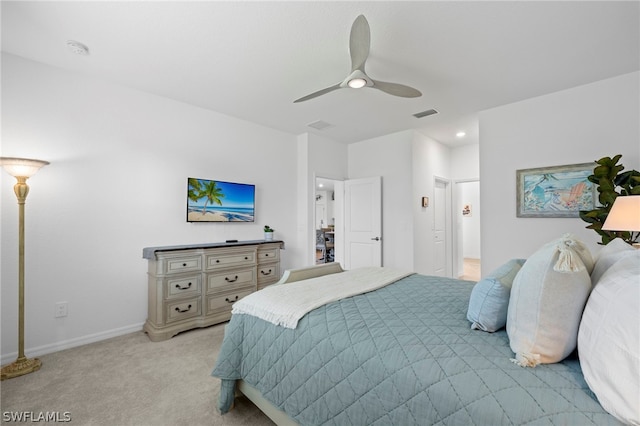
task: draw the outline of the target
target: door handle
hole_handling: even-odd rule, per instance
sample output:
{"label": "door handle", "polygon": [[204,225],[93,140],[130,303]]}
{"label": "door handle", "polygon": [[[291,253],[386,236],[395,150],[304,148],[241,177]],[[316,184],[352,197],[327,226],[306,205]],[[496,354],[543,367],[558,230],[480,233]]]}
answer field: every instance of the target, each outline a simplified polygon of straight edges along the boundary
{"label": "door handle", "polygon": [[378,241],[380,241],[380,237],[374,237],[376,238],[371,238],[371,240]]}

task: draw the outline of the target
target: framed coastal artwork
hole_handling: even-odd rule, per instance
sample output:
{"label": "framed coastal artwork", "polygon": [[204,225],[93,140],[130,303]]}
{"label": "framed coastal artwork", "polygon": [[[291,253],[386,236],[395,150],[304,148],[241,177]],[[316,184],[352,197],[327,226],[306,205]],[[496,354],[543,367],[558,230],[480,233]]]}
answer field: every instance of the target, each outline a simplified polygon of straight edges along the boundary
{"label": "framed coastal artwork", "polygon": [[255,222],[255,185],[196,178],[188,178],[187,185],[187,222]]}
{"label": "framed coastal artwork", "polygon": [[517,198],[517,217],[563,217],[570,218],[579,217],[579,210],[594,210],[597,198],[595,185],[587,179],[593,172],[596,163],[583,163],[579,164],[516,170]]}

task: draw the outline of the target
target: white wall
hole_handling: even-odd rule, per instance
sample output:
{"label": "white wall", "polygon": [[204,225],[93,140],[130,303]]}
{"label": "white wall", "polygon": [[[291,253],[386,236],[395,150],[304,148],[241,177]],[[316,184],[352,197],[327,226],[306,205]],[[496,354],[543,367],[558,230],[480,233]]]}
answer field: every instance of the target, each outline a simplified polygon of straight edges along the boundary
{"label": "white wall", "polygon": [[411,170],[412,158],[412,131],[405,131],[348,145],[348,170],[350,179],[364,178],[382,175],[382,249],[383,265],[393,267],[409,269],[413,269],[413,250],[412,243],[414,236],[412,212],[412,174]]}
{"label": "white wall", "polygon": [[479,180],[480,171],[479,150],[479,144],[472,144],[470,145],[464,145],[451,149],[451,175],[454,180],[459,181]]}
{"label": "white wall", "polygon": [[[314,222],[315,206],[315,177],[322,177],[340,180],[347,179],[347,145],[317,135],[308,133],[297,136],[298,146],[298,186],[299,190],[298,209],[298,226],[299,242],[302,252],[302,262],[294,267],[301,267],[315,264],[315,226]],[[336,226],[340,225],[340,218],[336,216]]]}
{"label": "white wall", "polygon": [[[28,181],[31,188],[26,205],[26,352],[31,356],[139,329],[147,316],[147,263],[142,258],[142,248],[152,246],[238,240],[263,239],[262,226],[267,223],[276,229],[276,238],[285,240],[286,248],[282,253],[283,270],[305,262],[297,240],[297,141],[295,136],[202,109],[3,54],[2,65],[2,155],[43,159],[52,162]],[[256,222],[252,224],[186,224],[186,183],[189,176],[256,184]],[[1,301],[2,363],[12,361],[17,349],[17,207],[12,187],[16,180],[1,171],[1,261]],[[68,317],[54,319],[54,303],[68,301]]]}
{"label": "white wall", "polygon": [[577,218],[516,218],[516,170],[530,168],[590,162],[606,156],[623,155],[622,162],[626,168],[640,170],[640,92],[639,88],[640,72],[625,75],[492,109],[480,113],[480,164],[481,198],[483,207],[482,234],[482,270],[488,272],[509,259],[519,257],[526,258],[543,244],[567,232],[572,232],[587,244],[595,254],[599,249],[597,242],[601,240],[594,231],[585,229],[586,223]]}
{"label": "white wall", "polygon": [[433,231],[434,220],[432,207],[423,208],[420,201],[423,196],[433,198],[435,177],[450,179],[451,149],[417,132],[411,131],[404,131],[348,145],[348,164],[349,178],[362,178],[374,176],[382,176],[383,265],[412,270],[424,274],[432,274],[434,268]]}
{"label": "white wall", "polygon": [[[412,182],[413,190],[411,202],[414,223],[413,258],[413,270],[422,274],[433,275],[435,270],[434,230],[435,222],[433,201],[425,208],[421,206],[421,198],[426,195],[430,200],[434,200],[435,184],[435,177],[451,181],[451,149],[424,135],[414,132],[412,143]],[[452,254],[453,233],[450,233],[447,249]]]}

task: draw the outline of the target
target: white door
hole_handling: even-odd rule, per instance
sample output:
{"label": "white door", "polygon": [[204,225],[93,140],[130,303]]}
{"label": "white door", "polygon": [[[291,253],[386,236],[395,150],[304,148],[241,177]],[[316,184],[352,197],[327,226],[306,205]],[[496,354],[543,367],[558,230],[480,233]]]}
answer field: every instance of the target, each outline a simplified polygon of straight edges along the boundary
{"label": "white door", "polygon": [[447,182],[439,180],[435,180],[434,202],[433,200],[434,214],[434,276],[449,276],[447,265],[448,261],[447,226]]}
{"label": "white door", "polygon": [[344,253],[344,269],[352,269],[369,266],[382,266],[382,244],[381,240],[382,234],[381,212],[382,206],[381,193],[382,189],[380,176],[369,178],[348,180],[344,182],[345,186],[345,209],[344,222],[345,226]]}

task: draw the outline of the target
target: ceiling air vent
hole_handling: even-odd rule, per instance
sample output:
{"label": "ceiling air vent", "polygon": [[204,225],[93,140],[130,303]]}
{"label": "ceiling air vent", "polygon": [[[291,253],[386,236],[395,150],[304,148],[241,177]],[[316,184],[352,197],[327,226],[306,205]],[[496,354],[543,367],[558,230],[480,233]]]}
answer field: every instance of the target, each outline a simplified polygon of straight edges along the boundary
{"label": "ceiling air vent", "polygon": [[73,40],[68,40],[67,43],[68,48],[74,53],[80,55],[85,56],[89,55],[89,51],[88,47],[81,43]]}
{"label": "ceiling air vent", "polygon": [[314,128],[318,130],[323,130],[327,128],[332,127],[333,125],[324,121],[320,120],[311,123],[306,126]]}
{"label": "ceiling air vent", "polygon": [[433,115],[438,113],[439,112],[434,109],[429,109],[412,115],[417,118],[422,118],[428,116]]}

